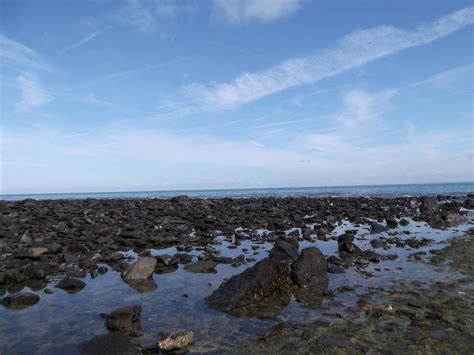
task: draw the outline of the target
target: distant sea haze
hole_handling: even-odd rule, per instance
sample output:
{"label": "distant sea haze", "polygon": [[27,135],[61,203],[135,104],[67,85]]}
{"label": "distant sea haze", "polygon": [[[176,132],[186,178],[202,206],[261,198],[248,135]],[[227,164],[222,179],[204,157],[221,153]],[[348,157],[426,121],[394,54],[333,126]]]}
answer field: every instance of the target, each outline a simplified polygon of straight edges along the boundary
{"label": "distant sea haze", "polygon": [[408,196],[431,195],[465,195],[474,191],[474,182],[464,182],[462,183],[441,183],[419,184],[384,185],[344,186],[310,187],[259,188],[245,189],[191,190],[159,191],[119,192],[64,193],[24,194],[10,194],[0,195],[0,200],[5,200],[14,201],[29,198],[41,200],[54,199],[84,199],[88,198],[105,199],[110,199],[114,198],[121,199],[152,198],[169,198],[180,195],[186,195],[196,198],[217,198],[232,197],[236,198],[255,197],[286,197],[291,196],[295,197],[302,196],[316,197],[333,196],[349,197],[364,196],[381,196],[385,197]]}

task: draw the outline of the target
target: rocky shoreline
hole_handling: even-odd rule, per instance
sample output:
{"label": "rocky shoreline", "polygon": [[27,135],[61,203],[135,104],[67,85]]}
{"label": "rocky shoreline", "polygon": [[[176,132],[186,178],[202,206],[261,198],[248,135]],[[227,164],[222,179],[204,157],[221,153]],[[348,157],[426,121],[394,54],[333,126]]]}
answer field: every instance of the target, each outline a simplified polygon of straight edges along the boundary
{"label": "rocky shoreline", "polygon": [[[226,280],[204,299],[208,307],[238,318],[275,317],[288,305],[292,297],[305,308],[314,309],[320,306],[323,299],[332,299],[340,290],[331,289],[328,276],[355,270],[364,278],[372,277],[373,266],[399,258],[398,249],[414,250],[408,260],[420,260],[427,252],[416,250],[433,244],[429,237],[410,235],[409,231],[398,229],[412,222],[425,222],[433,229],[443,230],[473,222],[470,210],[474,208],[474,194],[462,197],[456,196],[381,198],[314,198],[302,197],[280,198],[241,198],[197,199],[181,196],[170,199],[46,200],[0,201],[0,304],[10,310],[22,310],[41,302],[42,294],[52,294],[58,288],[74,296],[88,286],[84,278],[95,278],[110,272],[119,272],[123,281],[137,292],[153,292],[157,287],[153,275],[173,273],[180,268],[190,273],[215,274],[217,265],[228,265],[244,270]],[[128,338],[141,335],[140,304],[103,315],[110,335],[82,344],[79,349],[83,353],[96,353],[109,343],[129,344]],[[174,332],[161,337],[162,345],[141,348],[145,352],[186,348],[192,343],[193,335],[188,332]],[[276,346],[270,330],[251,351],[264,351]],[[221,243],[227,240],[229,249],[241,247],[242,243],[251,242],[250,247],[240,249],[242,253],[233,257],[222,255]],[[337,243],[337,255],[326,255],[310,243]],[[321,350],[320,345],[337,346],[345,343],[327,339],[323,341],[316,336],[313,350]],[[173,254],[154,255],[151,251],[173,247],[177,251]],[[257,260],[255,256],[262,251],[264,245],[271,245],[268,255]],[[276,334],[290,335],[287,324],[280,324]],[[359,230],[362,225],[368,231],[361,238]],[[434,261],[443,257],[433,249]],[[136,347],[130,345],[128,353],[135,353]],[[341,229],[347,221],[353,228]],[[378,313],[389,312],[382,307]],[[353,351],[361,348],[347,346]]]}

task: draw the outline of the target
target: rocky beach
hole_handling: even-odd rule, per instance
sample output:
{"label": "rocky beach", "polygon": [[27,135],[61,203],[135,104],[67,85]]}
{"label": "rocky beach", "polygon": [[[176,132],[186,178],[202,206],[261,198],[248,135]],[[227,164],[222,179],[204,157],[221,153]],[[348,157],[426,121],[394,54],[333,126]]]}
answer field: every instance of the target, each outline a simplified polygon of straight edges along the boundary
{"label": "rocky beach", "polygon": [[442,353],[447,352],[472,353],[474,349],[474,216],[474,193],[463,196],[378,197],[194,198],[179,196],[168,199],[104,199],[0,201],[0,353],[42,353],[125,354],[175,352],[208,353],[299,353],[318,352],[341,353]]}

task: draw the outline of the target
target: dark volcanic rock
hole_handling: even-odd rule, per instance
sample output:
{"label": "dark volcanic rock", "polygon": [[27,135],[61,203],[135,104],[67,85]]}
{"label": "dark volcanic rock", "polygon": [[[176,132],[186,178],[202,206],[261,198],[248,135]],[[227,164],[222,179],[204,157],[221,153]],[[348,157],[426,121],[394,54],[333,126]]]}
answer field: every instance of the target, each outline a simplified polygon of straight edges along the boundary
{"label": "dark volcanic rock", "polygon": [[84,355],[134,355],[138,354],[137,348],[133,345],[127,337],[119,332],[114,332],[109,334],[97,336],[87,341],[80,344],[79,349],[80,353]]}
{"label": "dark volcanic rock", "polygon": [[275,242],[275,244],[270,252],[268,257],[273,260],[287,263],[291,263],[295,261],[298,257],[298,247],[299,246],[284,240],[280,239]]}
{"label": "dark volcanic rock", "polygon": [[292,285],[289,268],[286,264],[267,258],[265,258],[252,267],[247,269],[240,274],[232,276],[228,281],[224,283],[205,300],[210,307],[235,315],[252,317],[253,316],[272,316],[276,314],[289,303],[291,295],[291,289]]}
{"label": "dark volcanic rock", "polygon": [[295,297],[300,301],[307,305],[315,305],[320,303],[324,294],[327,290],[328,286],[327,265],[325,257],[317,247],[310,247],[305,249],[304,249],[298,258],[292,266],[291,275],[293,281],[297,286],[294,291]]}
{"label": "dark volcanic rock", "polygon": [[23,293],[19,293],[5,297],[0,300],[0,304],[4,305],[6,308],[15,309],[23,309],[34,305],[40,301],[40,297],[34,293],[24,292]]}
{"label": "dark volcanic rock", "polygon": [[439,209],[439,205],[436,197],[426,196],[421,199],[420,210],[420,212],[426,215],[430,215],[437,212]]}
{"label": "dark volcanic rock", "polygon": [[114,331],[120,331],[125,334],[132,337],[137,337],[141,335],[141,305],[136,305],[131,307],[123,307],[116,310],[104,316],[106,320],[107,329]]}
{"label": "dark volcanic rock", "polygon": [[345,252],[351,254],[359,255],[363,252],[362,251],[357,245],[353,244],[354,239],[354,235],[350,233],[344,233],[338,237],[338,248],[339,252]]}
{"label": "dark volcanic rock", "polygon": [[56,287],[64,290],[71,294],[74,294],[80,292],[86,285],[83,281],[75,278],[69,277],[65,277],[60,281]]}

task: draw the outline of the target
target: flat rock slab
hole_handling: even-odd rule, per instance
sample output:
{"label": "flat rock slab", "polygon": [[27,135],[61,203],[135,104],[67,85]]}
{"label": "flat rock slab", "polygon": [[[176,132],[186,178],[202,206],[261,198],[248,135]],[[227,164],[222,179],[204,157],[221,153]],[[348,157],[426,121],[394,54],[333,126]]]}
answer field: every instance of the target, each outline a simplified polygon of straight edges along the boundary
{"label": "flat rock slab", "polygon": [[136,305],[131,307],[124,307],[117,309],[110,313],[105,316],[107,329],[114,331],[120,331],[125,334],[132,337],[137,337],[141,335],[141,305]]}
{"label": "flat rock slab", "polygon": [[210,260],[205,260],[207,261],[198,261],[194,263],[186,265],[184,268],[186,271],[196,273],[217,273],[217,270],[214,268],[216,267],[218,263],[214,261]]}

